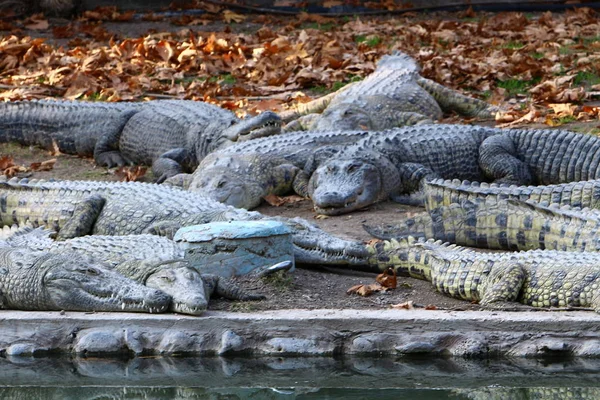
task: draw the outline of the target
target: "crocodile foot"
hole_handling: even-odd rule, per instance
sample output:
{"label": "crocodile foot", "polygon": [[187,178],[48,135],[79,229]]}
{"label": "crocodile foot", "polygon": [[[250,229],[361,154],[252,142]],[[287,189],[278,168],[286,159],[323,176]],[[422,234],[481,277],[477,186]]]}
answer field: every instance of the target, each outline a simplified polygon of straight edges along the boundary
{"label": "crocodile foot", "polygon": [[109,168],[116,167],[121,167],[130,164],[121,154],[120,152],[116,151],[107,152],[101,153],[95,156],[95,160],[97,164],[101,166],[105,166]]}

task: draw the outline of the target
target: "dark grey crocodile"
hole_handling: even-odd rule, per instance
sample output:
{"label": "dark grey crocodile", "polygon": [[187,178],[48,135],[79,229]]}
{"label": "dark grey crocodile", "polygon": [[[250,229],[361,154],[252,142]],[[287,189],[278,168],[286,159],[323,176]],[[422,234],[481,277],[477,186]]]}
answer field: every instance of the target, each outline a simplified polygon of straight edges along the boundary
{"label": "dark grey crocodile", "polygon": [[200,164],[193,174],[180,174],[167,180],[167,183],[201,193],[217,201],[236,207],[251,209],[259,205],[262,198],[270,194],[281,195],[294,191],[303,196],[307,196],[306,187],[308,176],[302,172],[309,158],[313,156],[316,149],[322,146],[329,146],[336,151],[345,145],[356,141],[369,135],[367,131],[328,131],[324,132],[297,132],[261,138],[236,144],[209,154]]}
{"label": "dark grey crocodile", "polygon": [[214,295],[234,300],[262,300],[265,296],[246,293],[231,280],[210,274],[201,274],[184,259],[184,251],[174,242],[169,239],[154,235],[138,235],[116,236],[92,235],[60,241],[54,241],[49,237],[56,232],[40,227],[36,229],[27,227],[4,229],[2,233],[9,245],[15,247],[24,247],[32,250],[49,252],[54,254],[77,253],[89,258],[91,262],[102,260],[122,275],[148,287],[161,290],[172,298],[170,310],[175,312],[200,316],[207,308],[210,297]]}
{"label": "dark grey crocodile", "polygon": [[285,130],[307,130],[356,129],[381,130],[424,122],[432,122],[442,117],[442,111],[455,111],[463,115],[488,119],[493,118],[498,109],[480,100],[468,97],[440,85],[419,75],[419,65],[409,56],[399,51],[380,59],[374,72],[361,82],[355,83],[325,97],[314,101],[296,106],[292,111],[282,114],[283,119],[287,121],[296,120],[287,125]]}
{"label": "dark grey crocodile", "polygon": [[455,178],[479,181],[488,179],[496,182],[524,185],[558,183],[600,178],[600,137],[559,130],[528,130],[516,129],[506,130],[470,126],[448,125],[430,125],[405,128],[367,137],[320,163],[314,171],[305,170],[311,177],[308,186],[308,193],[320,213],[338,214],[367,206],[379,200],[389,198],[404,203],[416,205],[422,204],[422,188],[425,181],[438,178]]}
{"label": "dark grey crocodile", "polygon": [[143,286],[107,268],[102,263],[90,261],[75,253],[54,254],[21,248],[0,247],[0,308],[26,310],[114,311],[143,312],[163,312],[167,310],[172,299],[161,291]]}
{"label": "dark grey crocodile", "polygon": [[16,142],[26,145],[36,145],[66,153],[93,157],[98,164],[110,167],[133,163],[153,166],[154,175],[160,180],[186,170],[193,170],[204,156],[215,149],[240,141],[277,133],[280,129],[280,119],[275,113],[267,112],[246,120],[240,120],[231,112],[209,103],[181,100],[159,100],[137,103],[116,103],[64,101],[29,101],[0,103],[0,142]]}
{"label": "dark grey crocodile", "polygon": [[0,183],[0,222],[4,225],[22,225],[28,222],[35,226],[42,225],[59,232],[59,237],[65,239],[87,234],[120,235],[148,233],[169,236],[181,227],[217,221],[270,219],[280,221],[290,228],[294,245],[296,261],[302,264],[363,264],[367,255],[365,247],[360,243],[338,238],[329,234],[300,218],[288,219],[280,217],[266,217],[258,213],[235,208],[217,202],[201,195],[169,186],[134,182],[110,182],[64,181],[20,183],[16,179]]}
{"label": "dark grey crocodile", "polygon": [[475,301],[484,306],[503,309],[520,307],[510,303],[515,302],[534,307],[589,307],[600,313],[600,253],[584,253],[545,250],[537,250],[513,253],[483,253],[433,240],[425,241],[409,237],[400,240],[377,242],[369,246],[374,255],[372,263],[383,270],[391,266],[401,273],[407,274],[413,277],[430,281],[439,292],[449,296],[469,301]]}

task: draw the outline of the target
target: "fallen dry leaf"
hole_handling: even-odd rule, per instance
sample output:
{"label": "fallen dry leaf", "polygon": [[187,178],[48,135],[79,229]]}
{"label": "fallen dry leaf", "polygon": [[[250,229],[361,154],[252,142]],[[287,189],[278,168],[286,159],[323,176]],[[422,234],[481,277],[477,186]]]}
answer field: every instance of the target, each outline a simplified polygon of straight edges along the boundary
{"label": "fallen dry leaf", "polygon": [[144,176],[147,171],[147,167],[143,166],[132,166],[128,167],[120,167],[115,170],[114,174],[121,178],[119,179],[126,182],[135,181]]}
{"label": "fallen dry leaf", "polygon": [[285,204],[290,204],[306,200],[302,197],[297,195],[283,196],[278,196],[273,194],[269,194],[269,195],[262,197],[268,204],[272,206],[279,207]]}
{"label": "fallen dry leaf", "polygon": [[0,170],[2,171],[15,165],[14,162],[14,160],[12,156],[6,155],[8,156],[4,156],[0,157]]}
{"label": "fallen dry leaf", "polygon": [[245,15],[238,14],[230,10],[224,10],[223,13],[223,18],[227,24],[228,23],[234,22],[239,23],[243,21],[247,18]]}
{"label": "fallen dry leaf", "polygon": [[347,290],[347,294],[357,294],[361,296],[368,296],[375,292],[386,291],[387,289],[378,283],[375,283],[367,285],[362,284],[356,285],[352,287]]}
{"label": "fallen dry leaf", "polygon": [[408,301],[406,302],[393,305],[392,305],[389,307],[396,309],[405,309],[409,310],[414,309],[413,302],[414,301]]}
{"label": "fallen dry leaf", "polygon": [[57,159],[52,159],[41,162],[37,162],[31,163],[29,169],[32,171],[49,171],[53,169]]}
{"label": "fallen dry leaf", "polygon": [[382,273],[376,276],[376,282],[380,284],[384,287],[386,288],[393,289],[397,287],[397,278],[395,269],[391,267],[388,267],[385,272]]}

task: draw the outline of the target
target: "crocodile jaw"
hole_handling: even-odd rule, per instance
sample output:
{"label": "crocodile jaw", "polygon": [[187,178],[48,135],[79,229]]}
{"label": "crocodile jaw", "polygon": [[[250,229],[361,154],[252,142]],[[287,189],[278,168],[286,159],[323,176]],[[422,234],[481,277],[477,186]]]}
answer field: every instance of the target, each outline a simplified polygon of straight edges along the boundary
{"label": "crocodile jaw", "polygon": [[206,295],[203,281],[200,273],[186,264],[186,266],[176,265],[164,267],[149,276],[146,280],[145,285],[152,288],[158,289],[171,296],[172,300],[170,308],[170,311],[184,314],[199,315],[206,311],[208,304],[208,300]]}
{"label": "crocodile jaw", "polygon": [[281,131],[282,120],[276,113],[270,111],[266,111],[256,116],[242,120],[225,130],[222,135],[231,141],[238,142],[272,135],[279,134]]}
{"label": "crocodile jaw", "polygon": [[308,188],[309,194],[314,204],[315,211],[320,214],[335,215],[346,213],[366,207],[380,200],[380,193],[382,189],[382,180],[377,167],[359,160],[332,160],[318,168],[311,177]]}
{"label": "crocodile jaw", "polygon": [[272,217],[271,219],[279,221],[285,224],[291,229],[294,248],[294,256],[297,263],[304,264],[343,265],[367,265],[370,256],[369,252],[364,244],[360,242],[338,238],[324,231],[300,218],[295,218],[291,219],[280,217]]}
{"label": "crocodile jaw", "polygon": [[48,300],[48,309],[82,311],[110,311],[143,312],[157,313],[166,311],[171,301],[170,297],[161,291],[145,287],[113,271],[88,262],[84,262],[78,257],[55,255],[44,262],[49,267],[42,279],[42,287]]}

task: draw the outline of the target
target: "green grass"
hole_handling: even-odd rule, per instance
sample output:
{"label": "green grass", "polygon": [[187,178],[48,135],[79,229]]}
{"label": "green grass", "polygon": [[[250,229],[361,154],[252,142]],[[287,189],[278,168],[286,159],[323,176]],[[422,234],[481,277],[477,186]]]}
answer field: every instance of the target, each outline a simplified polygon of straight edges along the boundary
{"label": "green grass", "polygon": [[584,86],[589,87],[600,83],[600,76],[595,73],[587,71],[579,71],[573,79],[573,84],[579,86]]}
{"label": "green grass", "polygon": [[561,46],[559,49],[559,54],[562,55],[568,55],[573,53],[577,51],[577,50],[569,46]]}
{"label": "green grass", "polygon": [[596,42],[600,42],[600,36],[595,36],[591,37],[585,37],[577,38],[576,40],[581,44],[585,46],[589,45]]}
{"label": "green grass", "polygon": [[510,41],[501,46],[504,47],[502,48],[517,50],[522,49],[526,45],[521,42],[517,41]]}
{"label": "green grass", "polygon": [[368,46],[370,47],[374,47],[380,44],[381,42],[381,38],[377,36],[356,35],[354,39],[355,42],[361,44],[359,43],[364,43]]}
{"label": "green grass", "polygon": [[536,52],[532,52],[534,53],[530,53],[531,57],[537,60],[539,60],[545,57],[545,55],[544,53]]}
{"label": "green grass", "polygon": [[528,89],[532,86],[540,82],[540,78],[535,78],[531,80],[510,79],[503,81],[498,81],[497,86],[506,90],[509,97],[514,96],[518,94],[526,94]]}
{"label": "green grass", "polygon": [[293,277],[286,271],[279,271],[273,274],[269,275],[262,278],[263,282],[276,289],[281,292],[289,290],[293,285]]}
{"label": "green grass", "polygon": [[314,29],[324,31],[331,31],[334,27],[334,23],[330,22],[322,24],[314,22],[310,22],[312,23],[308,23],[302,24],[301,28],[304,29]]}
{"label": "green grass", "polygon": [[560,117],[555,120],[561,125],[576,121],[576,117],[572,115],[568,115],[566,116]]}

